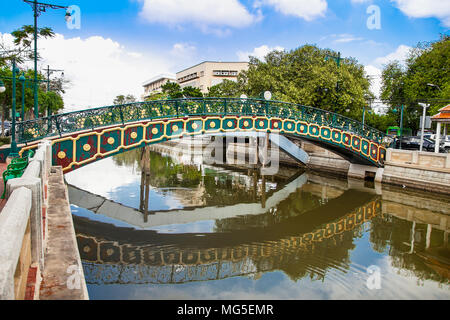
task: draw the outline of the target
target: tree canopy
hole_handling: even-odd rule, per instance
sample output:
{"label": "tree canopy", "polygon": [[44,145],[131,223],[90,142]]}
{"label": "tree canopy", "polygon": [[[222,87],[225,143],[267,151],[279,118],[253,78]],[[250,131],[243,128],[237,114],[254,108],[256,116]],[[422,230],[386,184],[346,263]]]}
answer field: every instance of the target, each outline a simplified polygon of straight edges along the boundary
{"label": "tree canopy", "polygon": [[136,98],[133,95],[129,94],[127,95],[119,95],[113,100],[113,104],[116,105],[131,103],[136,102]]}
{"label": "tree canopy", "polygon": [[422,100],[429,101],[431,106],[427,111],[427,115],[433,115],[437,113],[440,108],[450,103],[450,36],[442,35],[438,41],[432,42],[423,42],[418,44],[415,48],[411,49],[404,65],[397,61],[392,61],[384,66],[382,74],[382,91],[381,98],[388,101],[390,108],[388,114],[401,105],[405,105],[405,119],[404,126],[416,130],[420,128],[419,120],[423,110],[418,106],[418,102]]}

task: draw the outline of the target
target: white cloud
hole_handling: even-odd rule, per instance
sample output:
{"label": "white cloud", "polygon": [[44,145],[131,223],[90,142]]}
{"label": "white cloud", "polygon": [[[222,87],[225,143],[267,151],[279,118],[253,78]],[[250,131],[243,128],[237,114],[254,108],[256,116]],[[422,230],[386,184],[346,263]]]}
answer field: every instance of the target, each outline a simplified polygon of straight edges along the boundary
{"label": "white cloud", "polygon": [[209,0],[138,0],[144,3],[140,13],[141,17],[145,20],[152,23],[160,23],[175,26],[187,23],[192,23],[200,28],[204,33],[217,33],[222,31],[216,27],[223,27],[240,28],[248,26],[260,19],[259,15],[253,15],[237,0],[223,0],[219,1]]}
{"label": "white cloud", "polygon": [[256,7],[263,5],[271,6],[275,8],[275,10],[285,15],[291,15],[310,21],[316,18],[324,16],[327,9],[327,0],[259,0],[254,3]]}
{"label": "white cloud", "polygon": [[333,41],[335,43],[347,43],[351,42],[364,40],[365,39],[361,37],[357,37],[351,34],[341,34],[336,36],[336,38],[338,38]]}
{"label": "white cloud", "polygon": [[[136,52],[125,47],[116,41],[98,36],[94,36],[84,39],[79,37],[73,38],[66,38],[60,34],[56,34],[54,38],[48,39],[40,39],[39,44],[39,52],[42,58],[38,66],[41,70],[48,65],[52,68],[64,70],[66,78],[72,82],[63,98],[65,103],[65,111],[69,111],[84,109],[88,107],[97,107],[112,104],[114,98],[120,94],[132,94],[139,100],[143,91],[142,82],[147,79],[160,73],[165,73],[176,67],[177,61],[182,61],[181,57],[159,53],[143,52]],[[193,50],[190,46],[184,47],[175,45],[173,50]],[[12,38],[10,34],[3,34],[3,41],[11,42]],[[33,68],[32,64],[28,63],[27,68]]]}
{"label": "white cloud", "polygon": [[407,59],[410,49],[412,49],[411,47],[404,45],[400,45],[395,51],[383,57],[380,57],[375,60],[375,65],[381,66],[395,60],[397,60],[402,63]]}
{"label": "white cloud", "polygon": [[194,54],[196,53],[196,47],[187,43],[178,43],[174,44],[171,51],[170,50],[171,55],[172,55],[176,57],[186,57],[186,56],[190,57]]}
{"label": "white cloud", "polygon": [[372,65],[365,65],[364,68],[366,75],[369,76],[371,82],[371,86],[370,88],[371,92],[375,94],[378,98],[380,96],[381,90],[381,78],[382,70]]}
{"label": "white cloud", "polygon": [[262,46],[255,48],[252,52],[248,52],[238,51],[237,54],[239,61],[247,61],[249,60],[249,56],[253,56],[258,58],[259,60],[264,61],[266,55],[270,52],[275,50],[279,51],[283,51],[284,49],[285,48],[279,46],[271,47],[270,47],[266,45],[262,45]]}
{"label": "white cloud", "polygon": [[450,27],[450,5],[448,0],[391,0],[404,14],[410,17],[415,18],[424,18],[435,17],[441,20],[446,27]]}

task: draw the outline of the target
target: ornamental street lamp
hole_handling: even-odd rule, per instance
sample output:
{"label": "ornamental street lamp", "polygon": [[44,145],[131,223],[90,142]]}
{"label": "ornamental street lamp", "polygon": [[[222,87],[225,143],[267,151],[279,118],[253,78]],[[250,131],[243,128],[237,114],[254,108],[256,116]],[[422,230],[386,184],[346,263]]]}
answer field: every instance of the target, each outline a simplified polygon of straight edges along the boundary
{"label": "ornamental street lamp", "polygon": [[[62,6],[44,3],[37,2],[37,0],[22,0],[27,4],[31,5],[34,13],[34,112],[35,118],[39,118],[38,101],[38,90],[37,67],[37,39],[38,35],[37,20],[41,13],[46,11],[48,8],[53,9],[66,9],[67,11],[68,6]],[[70,17],[70,13],[66,11],[65,19],[67,22]]]}
{"label": "ornamental street lamp", "polygon": [[341,57],[341,53],[339,52],[338,51],[338,56],[334,56],[332,55],[326,54],[325,61],[328,61],[329,59],[333,59],[336,63],[338,67],[340,67],[340,63],[342,59]]}

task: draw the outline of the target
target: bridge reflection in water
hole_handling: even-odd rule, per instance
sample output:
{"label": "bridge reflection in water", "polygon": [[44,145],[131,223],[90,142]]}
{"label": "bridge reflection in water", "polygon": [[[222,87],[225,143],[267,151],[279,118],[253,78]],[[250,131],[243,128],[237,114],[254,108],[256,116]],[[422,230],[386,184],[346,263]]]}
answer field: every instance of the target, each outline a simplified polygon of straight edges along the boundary
{"label": "bridge reflection in water", "polygon": [[[146,173],[147,168],[142,164],[141,199],[139,205],[134,208],[116,203],[117,211],[123,213],[114,217],[127,223],[130,227],[123,227],[74,215],[77,237],[87,282],[93,285],[126,284],[175,284],[222,279],[241,276],[257,279],[267,272],[282,271],[292,280],[296,281],[306,277],[314,279],[330,279],[346,287],[344,275],[351,273],[365,281],[367,265],[360,265],[351,260],[351,252],[355,249],[357,240],[368,234],[373,251],[390,255],[393,267],[413,272],[418,279],[434,281],[448,285],[449,274],[448,237],[450,208],[445,200],[410,194],[406,197],[407,192],[393,188],[383,189],[382,195],[369,188],[353,189],[349,182],[308,174],[298,174],[282,182],[280,177],[274,180],[277,187],[266,194],[262,179],[250,171],[245,194],[252,196],[244,199],[236,197],[241,192],[229,193],[227,200],[203,200],[200,205],[165,211],[149,210],[147,189],[150,184],[159,185],[154,176]],[[155,226],[174,223],[177,219],[189,223],[200,221],[213,221],[214,228],[209,232],[177,233],[160,232]],[[90,196],[89,192],[77,190],[82,194],[77,201],[79,206]],[[107,210],[101,213],[101,206],[96,208],[97,212],[107,215]],[[170,185],[165,179],[160,185]],[[244,173],[238,173],[239,181]],[[263,181],[273,181],[268,177]],[[204,183],[200,177],[198,184]]]}
{"label": "bridge reflection in water", "polygon": [[[95,236],[99,229],[97,224],[92,233],[78,233],[77,238],[80,248],[88,283],[101,283],[105,284],[122,283],[181,283],[195,281],[223,279],[228,277],[246,275],[257,276],[258,273],[276,270],[294,271],[293,277],[298,278],[303,276],[301,271],[306,272],[310,269],[316,269],[316,276],[324,276],[326,268],[337,267],[333,263],[327,264],[322,261],[320,265],[305,265],[305,261],[311,261],[311,257],[323,248],[335,247],[345,256],[347,250],[351,249],[354,230],[381,213],[380,200],[373,200],[335,221],[321,225],[309,232],[296,235],[288,233],[283,237],[272,240],[273,236],[264,241],[260,231],[253,232],[246,230],[247,237],[242,234],[226,234],[219,237],[206,234],[199,239],[197,235],[174,235],[170,237],[166,235],[150,234],[151,242],[168,243],[159,246],[149,245],[137,245],[130,241],[107,241],[103,235]],[[218,243],[218,238],[225,243],[229,242],[225,239],[240,239],[244,243],[229,247],[208,247],[208,243]],[[121,233],[115,227],[104,226],[106,233],[114,234]],[[77,221],[77,228],[84,230],[82,221]],[[272,227],[279,234],[279,227]],[[172,244],[178,243],[183,245],[176,247]]]}

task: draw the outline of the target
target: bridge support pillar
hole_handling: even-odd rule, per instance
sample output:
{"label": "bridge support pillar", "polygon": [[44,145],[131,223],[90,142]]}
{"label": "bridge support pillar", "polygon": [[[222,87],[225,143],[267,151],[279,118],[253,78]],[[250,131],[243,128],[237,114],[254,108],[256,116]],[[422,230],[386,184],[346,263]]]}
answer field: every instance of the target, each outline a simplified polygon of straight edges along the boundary
{"label": "bridge support pillar", "polygon": [[365,179],[369,178],[375,180],[373,181],[382,183],[384,168],[379,168],[370,166],[355,164],[351,163],[348,172],[348,177],[351,178],[361,179]]}

